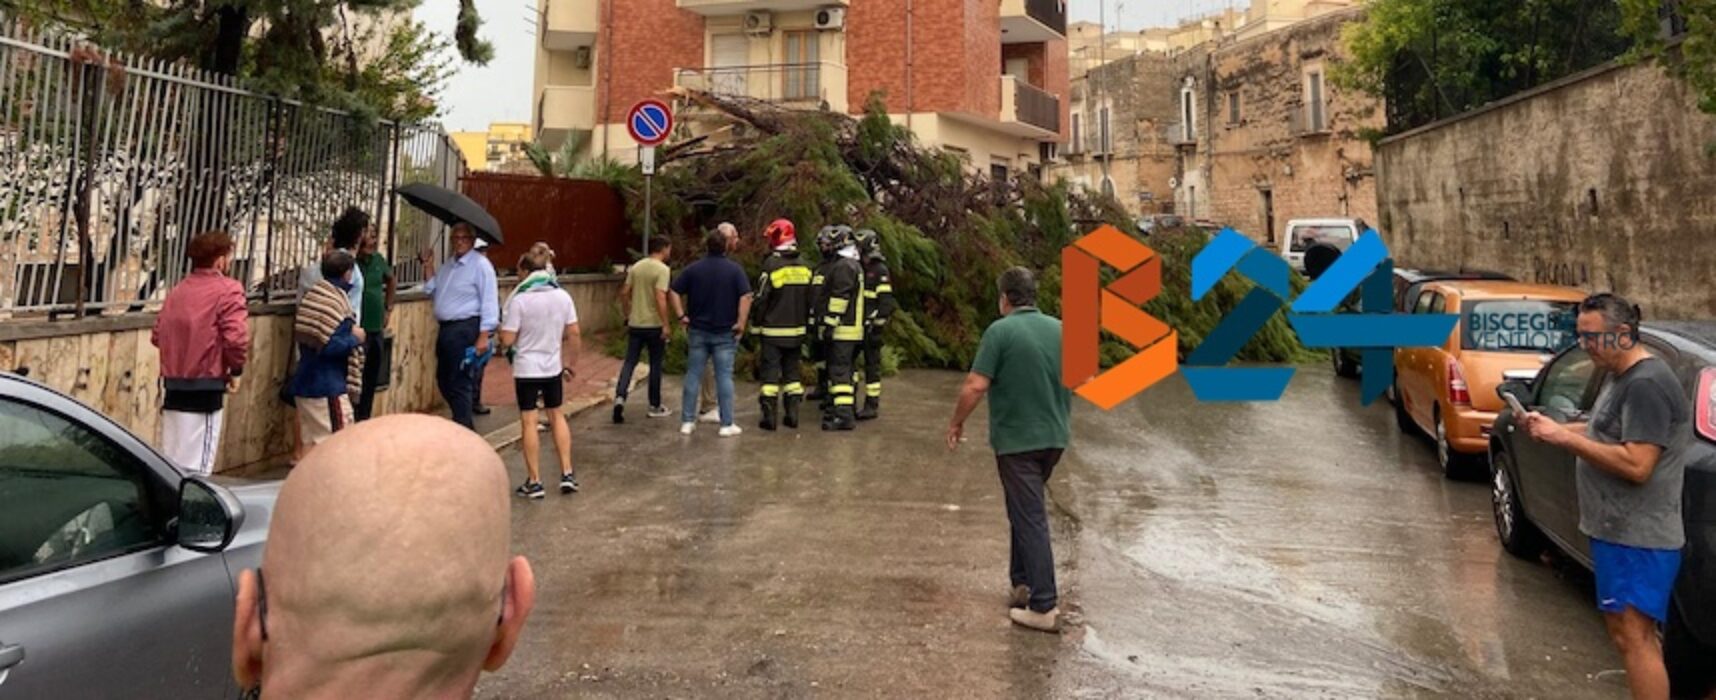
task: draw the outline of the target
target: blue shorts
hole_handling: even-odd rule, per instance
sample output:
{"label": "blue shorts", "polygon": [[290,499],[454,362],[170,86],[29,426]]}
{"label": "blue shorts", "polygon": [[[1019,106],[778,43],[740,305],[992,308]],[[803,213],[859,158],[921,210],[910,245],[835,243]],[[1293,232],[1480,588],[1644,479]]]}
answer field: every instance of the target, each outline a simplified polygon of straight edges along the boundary
{"label": "blue shorts", "polygon": [[1682,558],[1681,550],[1650,549],[1627,546],[1592,538],[1590,542],[1595,572],[1598,608],[1605,613],[1619,613],[1630,606],[1661,624],[1666,621],[1670,598]]}

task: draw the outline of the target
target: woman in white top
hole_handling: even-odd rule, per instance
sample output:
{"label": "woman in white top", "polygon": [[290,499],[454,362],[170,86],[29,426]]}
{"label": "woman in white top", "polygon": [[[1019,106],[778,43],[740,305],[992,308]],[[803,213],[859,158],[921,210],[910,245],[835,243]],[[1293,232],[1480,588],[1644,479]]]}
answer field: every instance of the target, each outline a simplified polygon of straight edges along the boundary
{"label": "woman in white top", "polygon": [[[537,430],[539,410],[548,409],[555,448],[561,471],[560,490],[564,495],[578,491],[571,460],[571,436],[566,418],[560,409],[563,402],[563,382],[572,378],[571,360],[581,350],[577,313],[571,296],[558,285],[552,263],[554,252],[546,243],[538,242],[519,261],[520,271],[528,274],[506,300],[499,330],[500,345],[511,361],[520,414],[523,452],[528,472],[527,481],[515,491],[521,497],[540,499],[546,494],[540,478],[540,437]],[[563,362],[562,345],[570,343],[571,355]]]}

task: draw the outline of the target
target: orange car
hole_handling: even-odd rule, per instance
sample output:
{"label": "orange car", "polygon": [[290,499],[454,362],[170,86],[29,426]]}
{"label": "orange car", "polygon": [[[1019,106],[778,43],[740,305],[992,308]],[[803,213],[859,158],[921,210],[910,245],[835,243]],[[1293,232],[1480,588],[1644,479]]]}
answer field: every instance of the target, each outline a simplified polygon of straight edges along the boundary
{"label": "orange car", "polygon": [[1439,463],[1447,477],[1456,477],[1486,457],[1492,423],[1504,404],[1495,389],[1505,379],[1530,380],[1556,352],[1576,342],[1574,326],[1578,303],[1588,295],[1571,287],[1488,280],[1449,280],[1422,285],[1416,299],[1403,300],[1403,306],[1411,313],[1458,314],[1460,321],[1442,347],[1398,348],[1395,354],[1396,379],[1392,391],[1397,422],[1403,430],[1420,429],[1434,438]]}

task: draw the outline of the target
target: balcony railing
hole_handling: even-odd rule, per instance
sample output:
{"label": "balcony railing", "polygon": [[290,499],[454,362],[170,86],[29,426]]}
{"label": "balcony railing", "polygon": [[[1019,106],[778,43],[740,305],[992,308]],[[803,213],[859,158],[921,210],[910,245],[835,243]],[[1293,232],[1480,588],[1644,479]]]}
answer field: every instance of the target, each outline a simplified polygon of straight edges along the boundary
{"label": "balcony railing", "polygon": [[1311,106],[1303,105],[1292,108],[1289,113],[1289,129],[1292,136],[1309,137],[1325,135],[1331,132],[1327,111],[1318,109],[1314,115]]}
{"label": "balcony railing", "polygon": [[1195,146],[1197,142],[1197,135],[1195,129],[1188,129],[1183,122],[1175,122],[1167,125],[1164,129],[1164,140],[1172,146],[1181,147]]}
{"label": "balcony railing", "polygon": [[810,11],[830,6],[847,7],[851,0],[677,0],[676,4],[678,8],[706,16],[728,16],[756,11],[781,12],[791,12]]}
{"label": "balcony railing", "polygon": [[719,95],[816,107],[844,113],[847,109],[847,70],[845,65],[829,62],[725,67],[682,68],[676,71],[675,86]]}
{"label": "balcony railing", "polygon": [[553,140],[557,140],[573,131],[591,131],[595,125],[595,94],[593,86],[545,86],[539,98],[539,116],[538,131]]}
{"label": "balcony railing", "polygon": [[1040,89],[1015,76],[1003,75],[1001,79],[1002,102],[1001,115],[1003,120],[1021,123],[1049,132],[1060,133],[1060,101],[1056,96]]}

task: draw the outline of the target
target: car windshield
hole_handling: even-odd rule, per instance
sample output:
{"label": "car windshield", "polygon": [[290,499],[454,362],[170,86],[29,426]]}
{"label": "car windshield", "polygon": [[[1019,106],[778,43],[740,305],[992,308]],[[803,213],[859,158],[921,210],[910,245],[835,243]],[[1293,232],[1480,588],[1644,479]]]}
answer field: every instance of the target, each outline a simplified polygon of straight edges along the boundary
{"label": "car windshield", "polygon": [[1577,338],[1575,327],[1577,312],[1575,303],[1537,300],[1499,300],[1477,302],[1467,306],[1462,317],[1462,344],[1465,349],[1489,351],[1549,353],[1557,352],[1573,345]]}
{"label": "car windshield", "polygon": [[1293,227],[1291,234],[1291,243],[1290,252],[1302,253],[1314,245],[1321,243],[1331,245],[1342,251],[1346,250],[1353,242],[1355,236],[1351,227],[1344,225],[1302,225]]}

